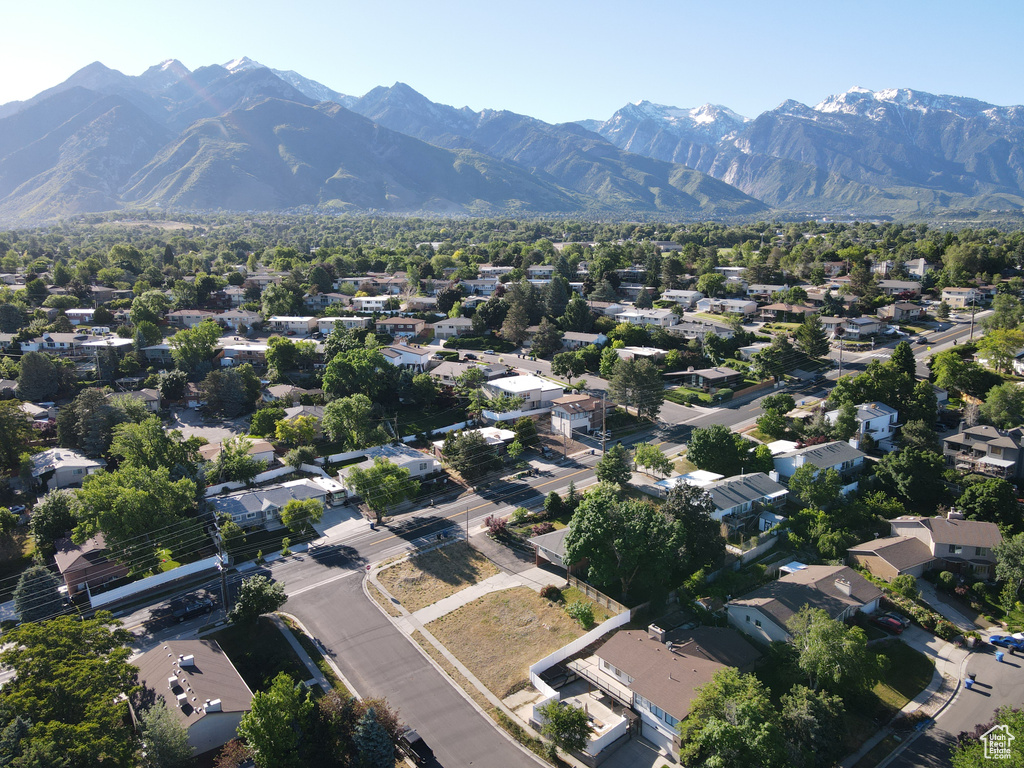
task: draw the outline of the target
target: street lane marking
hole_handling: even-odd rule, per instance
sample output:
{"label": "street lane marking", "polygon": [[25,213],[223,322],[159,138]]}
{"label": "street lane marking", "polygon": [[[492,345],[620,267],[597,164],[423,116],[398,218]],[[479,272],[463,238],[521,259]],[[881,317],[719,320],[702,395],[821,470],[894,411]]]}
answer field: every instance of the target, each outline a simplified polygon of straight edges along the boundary
{"label": "street lane marking", "polygon": [[353,570],[333,576],[314,584],[303,587],[294,591],[286,591],[289,597],[294,597],[328,584],[357,574],[363,572],[360,570]]}

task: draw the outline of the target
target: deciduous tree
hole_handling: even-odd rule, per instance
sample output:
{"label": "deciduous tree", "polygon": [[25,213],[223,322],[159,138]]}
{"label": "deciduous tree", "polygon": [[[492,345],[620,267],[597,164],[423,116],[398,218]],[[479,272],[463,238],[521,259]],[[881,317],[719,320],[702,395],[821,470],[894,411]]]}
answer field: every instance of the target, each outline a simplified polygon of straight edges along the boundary
{"label": "deciduous tree", "polygon": [[301,683],[296,684],[287,673],[281,672],[275,677],[268,691],[259,691],[254,694],[249,711],[243,715],[238,727],[238,733],[252,751],[258,768],[302,768],[306,767],[304,736],[309,732],[314,706],[311,694]]}
{"label": "deciduous tree", "polygon": [[390,509],[407,499],[415,498],[419,494],[420,483],[410,478],[409,469],[398,466],[384,458],[379,457],[374,460],[374,464],[367,468],[355,467],[350,470],[346,478],[346,485],[354,490],[375,514],[378,525]]}
{"label": "deciduous tree", "polygon": [[227,616],[230,621],[241,624],[255,624],[261,615],[276,612],[288,599],[282,584],[262,575],[256,575],[242,580],[236,601]]}
{"label": "deciduous tree", "polygon": [[538,709],[539,714],[543,717],[542,733],[549,738],[558,746],[567,751],[580,751],[585,748],[594,730],[589,721],[589,716],[584,709],[557,700],[553,700]]}

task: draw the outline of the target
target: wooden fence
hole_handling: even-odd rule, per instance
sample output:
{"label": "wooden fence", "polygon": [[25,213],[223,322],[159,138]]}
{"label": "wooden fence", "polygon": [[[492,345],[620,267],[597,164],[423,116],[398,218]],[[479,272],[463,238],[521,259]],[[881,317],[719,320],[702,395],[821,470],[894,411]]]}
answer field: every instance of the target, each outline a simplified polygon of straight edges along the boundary
{"label": "wooden fence", "polygon": [[569,586],[576,588],[594,602],[600,606],[612,611],[617,615],[629,610],[629,608],[604,594],[588,583],[568,574],[567,579]]}

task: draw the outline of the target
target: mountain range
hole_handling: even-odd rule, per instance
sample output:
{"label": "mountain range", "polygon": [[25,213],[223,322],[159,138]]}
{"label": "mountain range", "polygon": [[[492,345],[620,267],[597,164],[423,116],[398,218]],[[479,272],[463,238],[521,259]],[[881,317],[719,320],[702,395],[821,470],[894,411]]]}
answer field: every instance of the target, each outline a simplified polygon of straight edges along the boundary
{"label": "mountain range", "polygon": [[136,207],[205,210],[283,210],[372,211],[459,214],[556,214],[610,217],[657,216],[691,219],[763,217],[771,213],[922,217],[949,211],[1020,211],[1024,204],[1024,106],[998,107],[974,100],[906,90],[871,91],[855,88],[810,107],[791,100],[751,120],[715,104],[686,110],[643,101],[625,106],[605,121],[589,120],[555,125],[509,111],[459,109],[433,102],[403,83],[373,89],[362,97],[347,96],[293,71],[273,70],[246,58],[191,71],[174,59],[130,77],[96,62],[28,100],[0,105],[0,220],[15,224],[44,221],[63,216]]}

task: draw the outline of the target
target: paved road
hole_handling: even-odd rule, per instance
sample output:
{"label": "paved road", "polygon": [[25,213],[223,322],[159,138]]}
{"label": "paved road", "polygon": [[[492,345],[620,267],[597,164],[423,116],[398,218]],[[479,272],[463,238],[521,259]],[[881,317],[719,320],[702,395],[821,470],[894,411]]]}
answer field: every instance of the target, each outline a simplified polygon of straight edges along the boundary
{"label": "paved road", "polygon": [[968,661],[967,671],[977,673],[977,681],[972,691],[961,688],[955,699],[936,719],[934,726],[920,735],[890,764],[890,768],[936,768],[949,766],[951,749],[959,733],[973,730],[977,724],[992,722],[996,708],[1008,705],[1019,707],[1024,701],[1024,659],[1007,656],[1004,663],[996,662],[993,651],[977,651]]}

